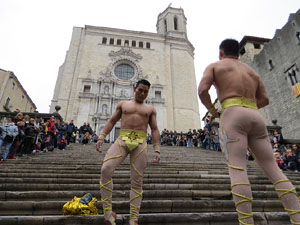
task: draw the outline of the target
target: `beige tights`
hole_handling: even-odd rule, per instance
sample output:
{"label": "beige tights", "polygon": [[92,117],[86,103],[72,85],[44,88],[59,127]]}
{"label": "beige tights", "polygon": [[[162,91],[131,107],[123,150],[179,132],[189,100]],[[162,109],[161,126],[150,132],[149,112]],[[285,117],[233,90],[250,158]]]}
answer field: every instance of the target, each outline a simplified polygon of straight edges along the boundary
{"label": "beige tights", "polygon": [[297,194],[292,184],[280,170],[275,161],[272,148],[268,136],[264,120],[258,110],[236,106],[225,109],[221,116],[220,137],[221,146],[223,151],[227,157],[229,169],[229,173],[231,180],[233,198],[239,217],[240,224],[246,225],[250,225],[254,224],[252,213],[252,194],[246,169],[246,154],[248,146],[250,147],[251,151],[254,156],[257,163],[268,177],[273,183],[280,199],[284,207],[289,213],[292,224],[300,224],[300,207]]}
{"label": "beige tights", "polygon": [[104,213],[104,217],[107,221],[110,217],[112,212],[112,199],[113,183],[112,178],[114,171],[124,160],[130,153],[131,175],[131,180],[130,203],[130,220],[137,220],[139,215],[140,207],[142,200],[142,196],[143,174],[147,164],[147,145],[145,141],[137,147],[131,151],[126,147],[125,142],[118,138],[115,142],[109,149],[104,159],[101,171],[100,190],[103,206]]}

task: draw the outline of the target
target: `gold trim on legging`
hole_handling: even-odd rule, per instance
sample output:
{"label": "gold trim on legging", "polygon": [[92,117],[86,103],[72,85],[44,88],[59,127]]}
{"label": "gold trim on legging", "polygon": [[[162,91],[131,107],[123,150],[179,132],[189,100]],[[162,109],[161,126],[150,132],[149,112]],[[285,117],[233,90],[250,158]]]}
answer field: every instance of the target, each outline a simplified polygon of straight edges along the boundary
{"label": "gold trim on legging", "polygon": [[[283,192],[283,193],[279,195],[280,200],[284,195],[291,193],[292,194],[296,194],[294,195],[298,196],[296,192],[296,188],[294,187],[290,189],[276,189],[275,187],[275,191],[282,192]],[[288,214],[290,217],[295,214],[300,213],[300,210],[296,210],[285,208],[286,211],[289,212]],[[274,186],[282,182],[291,182],[288,180],[279,180],[273,183]],[[296,222],[291,219],[290,220],[291,223],[296,225],[300,225],[300,222]]]}
{"label": "gold trim on legging", "polygon": [[[133,211],[135,210],[139,212],[140,208],[140,206],[136,206],[133,204],[131,202],[136,199],[140,197],[142,198],[143,191],[139,192],[136,190],[132,188],[130,189],[137,194],[136,196],[130,199],[130,215],[130,219],[138,219],[139,215]],[[144,147],[142,149],[135,157],[132,161],[131,164],[132,167],[135,171],[140,177],[143,177],[143,174],[137,170],[137,168],[135,166],[135,162],[138,157],[144,152],[147,146],[147,143],[145,143]]]}
{"label": "gold trim on legging", "polygon": [[121,154],[116,156],[110,157],[104,160],[103,163],[111,159],[120,158],[123,156],[123,152],[121,144],[118,138],[117,141],[119,143]]}
{"label": "gold trim on legging", "polygon": [[139,213],[140,207],[141,206],[137,206],[131,203],[134,200],[140,197],[141,199],[142,197],[143,191],[139,192],[136,190],[132,188],[130,189],[137,194],[136,196],[131,198],[130,201],[130,220],[134,219],[138,219],[139,215],[139,214],[134,212],[134,210],[138,211]]}
{"label": "gold trim on legging", "polygon": [[141,154],[144,152],[147,146],[147,143],[145,143],[145,145],[141,151],[136,155],[131,164],[131,165],[136,172],[139,176],[143,177],[143,176],[136,168],[134,164],[136,160],[140,155]]}
{"label": "gold trim on legging", "polygon": [[[239,224],[240,223],[244,225],[255,225],[253,224],[249,224],[242,221],[242,220],[247,219],[253,217],[253,213],[246,213],[241,211],[237,208],[240,204],[248,202],[252,202],[253,200],[253,198],[251,197],[249,197],[236,193],[232,190],[233,188],[234,187],[238,185],[244,185],[251,186],[251,184],[249,183],[236,183],[231,185],[231,193],[236,196],[242,198],[243,198],[243,200],[236,202],[235,205],[236,211],[240,214],[244,216],[238,217]],[[242,171],[246,170],[243,168],[234,166],[228,163],[227,162],[228,167],[238,170]]]}
{"label": "gold trim on legging", "polygon": [[[103,206],[103,209],[104,213],[108,211],[112,211],[112,205],[109,201],[111,198],[112,200],[112,195],[110,195],[110,196],[104,199],[101,199],[102,203],[105,203],[109,205],[110,206],[106,207]],[[100,189],[102,189],[103,188],[112,193],[112,189],[111,189],[105,186],[112,182],[112,179],[110,180],[104,184],[102,184],[100,180],[99,184],[100,182]]]}

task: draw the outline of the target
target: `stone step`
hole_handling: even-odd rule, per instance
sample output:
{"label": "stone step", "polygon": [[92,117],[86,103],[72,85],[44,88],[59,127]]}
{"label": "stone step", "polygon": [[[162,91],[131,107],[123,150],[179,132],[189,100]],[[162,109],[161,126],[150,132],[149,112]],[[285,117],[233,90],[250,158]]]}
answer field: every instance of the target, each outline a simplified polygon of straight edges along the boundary
{"label": "stone step", "polygon": [[[99,184],[43,184],[37,183],[39,184],[33,183],[34,184],[26,183],[2,183],[0,186],[0,190],[5,191],[15,191],[44,190],[50,191],[59,190],[99,190]],[[221,185],[215,184],[147,184],[147,183],[143,185],[143,190],[230,190],[230,184],[225,184]],[[251,187],[253,191],[274,191],[274,185],[261,185],[253,184]],[[130,188],[129,179],[127,184],[114,184],[114,190],[129,190]],[[294,185],[299,191],[300,189],[300,185]]]}
{"label": "stone step", "polygon": [[[232,212],[212,212],[210,213],[158,213],[140,214],[139,220],[139,224],[146,225],[216,225],[238,225],[237,218],[237,214]],[[0,216],[0,225],[55,225],[104,225],[104,220],[103,216],[56,216]],[[255,225],[290,225],[289,219],[287,213],[277,212],[254,212]],[[128,225],[129,214],[117,214],[117,225]]]}
{"label": "stone step", "polygon": [[[90,191],[98,200],[97,207],[102,215],[102,205],[100,200],[99,183],[102,162],[109,145],[105,143],[103,153],[95,152],[95,144],[83,146],[78,144],[71,144],[66,151],[56,151],[31,155],[26,158],[21,157],[15,160],[8,160],[0,165],[0,224],[59,224],[104,224],[102,216],[87,216],[83,217],[69,216],[62,216],[62,206],[76,196],[80,197]],[[161,161],[158,165],[151,162],[153,155],[152,146],[148,152],[148,166],[145,172],[143,190],[144,188],[143,200],[139,222],[144,225],[165,224],[185,225],[190,224],[217,225],[223,224],[228,225],[238,225],[234,204],[230,191],[230,180],[228,174],[228,169],[222,153],[196,148],[175,147],[162,146]],[[277,197],[274,187],[254,162],[249,161],[247,169],[252,187],[254,200],[253,207],[256,225],[277,225],[290,224],[288,217]],[[113,208],[118,214],[117,225],[126,224],[129,210],[130,168],[128,157],[116,170],[114,176]],[[284,171],[293,182],[299,191],[300,187],[300,178],[297,173]]]}
{"label": "stone step", "polygon": [[[213,212],[235,212],[234,203],[232,200],[163,200],[145,200],[142,202],[141,213],[170,213]],[[62,215],[62,208],[66,201],[0,201],[0,216],[15,215]],[[253,200],[253,211],[258,212],[285,212],[279,200]],[[128,200],[126,201],[113,201],[113,209],[118,213],[129,213],[129,204]],[[102,205],[99,200],[96,205],[100,213],[102,213]]]}
{"label": "stone step", "polygon": [[[199,191],[187,190],[145,190],[143,194],[143,199],[146,200],[156,199],[163,200],[184,200],[202,200],[207,199],[216,200],[214,199],[223,200],[231,200],[232,196],[230,190],[203,190]],[[84,190],[80,191],[64,191],[66,190],[58,191],[34,191],[0,191],[0,201],[32,201],[30,200],[38,201],[52,201],[63,200],[68,201],[75,196],[80,197],[87,193]],[[254,199],[259,200],[278,200],[277,192],[257,191],[253,191],[253,195]],[[113,199],[120,200],[129,200],[129,190],[122,191],[114,190]],[[100,199],[100,193],[97,189],[97,191],[89,191],[92,195],[98,199]]]}
{"label": "stone step", "polygon": [[[9,183],[15,183],[19,184],[24,183],[37,184],[41,183],[42,184],[76,184],[80,183],[89,184],[99,184],[99,175],[97,179],[93,178],[87,179],[83,173],[81,179],[69,178],[63,177],[65,178],[59,177],[61,178],[53,177],[48,177],[47,178],[48,174],[43,174],[45,175],[40,177],[34,178],[30,177],[26,177],[19,175],[19,177],[4,177],[0,178],[0,184]],[[165,183],[170,184],[226,184],[230,184],[229,176],[225,179],[220,178],[218,179],[207,179],[203,178],[198,179],[194,179],[186,177],[180,178],[150,178],[144,177],[144,184],[161,184]],[[253,185],[272,185],[268,180],[264,180],[250,179],[250,183]],[[114,184],[128,184],[129,177],[125,178],[114,177],[113,180]],[[300,185],[300,181],[294,181],[294,185]]]}

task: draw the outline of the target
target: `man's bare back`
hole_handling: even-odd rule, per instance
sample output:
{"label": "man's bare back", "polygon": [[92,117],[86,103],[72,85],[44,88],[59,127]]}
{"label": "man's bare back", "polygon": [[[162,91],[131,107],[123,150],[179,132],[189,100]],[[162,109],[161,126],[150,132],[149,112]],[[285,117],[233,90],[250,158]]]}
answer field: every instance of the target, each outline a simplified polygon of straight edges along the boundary
{"label": "man's bare back", "polygon": [[[268,104],[268,98],[265,90],[264,85],[257,73],[251,68],[247,64],[240,62],[237,58],[229,57],[225,57],[221,60],[211,64],[207,67],[205,71],[202,79],[199,86],[199,94],[200,98],[203,92],[208,92],[209,88],[214,85],[217,91],[217,95],[220,102],[223,102],[225,99],[233,97],[245,97],[251,99],[256,100],[258,108],[260,108]],[[206,95],[203,104],[209,109],[212,105],[209,98],[209,102]]]}

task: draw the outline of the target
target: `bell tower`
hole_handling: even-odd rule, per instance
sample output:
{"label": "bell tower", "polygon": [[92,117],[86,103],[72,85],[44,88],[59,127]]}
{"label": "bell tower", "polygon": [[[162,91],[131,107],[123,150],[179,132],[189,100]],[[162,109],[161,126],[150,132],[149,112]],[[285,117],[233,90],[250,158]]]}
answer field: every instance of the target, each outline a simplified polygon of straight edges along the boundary
{"label": "bell tower", "polygon": [[157,25],[157,33],[165,36],[188,39],[187,38],[186,21],[187,20],[184,14],[184,10],[181,8],[173,8],[169,6],[168,8],[158,15]]}

